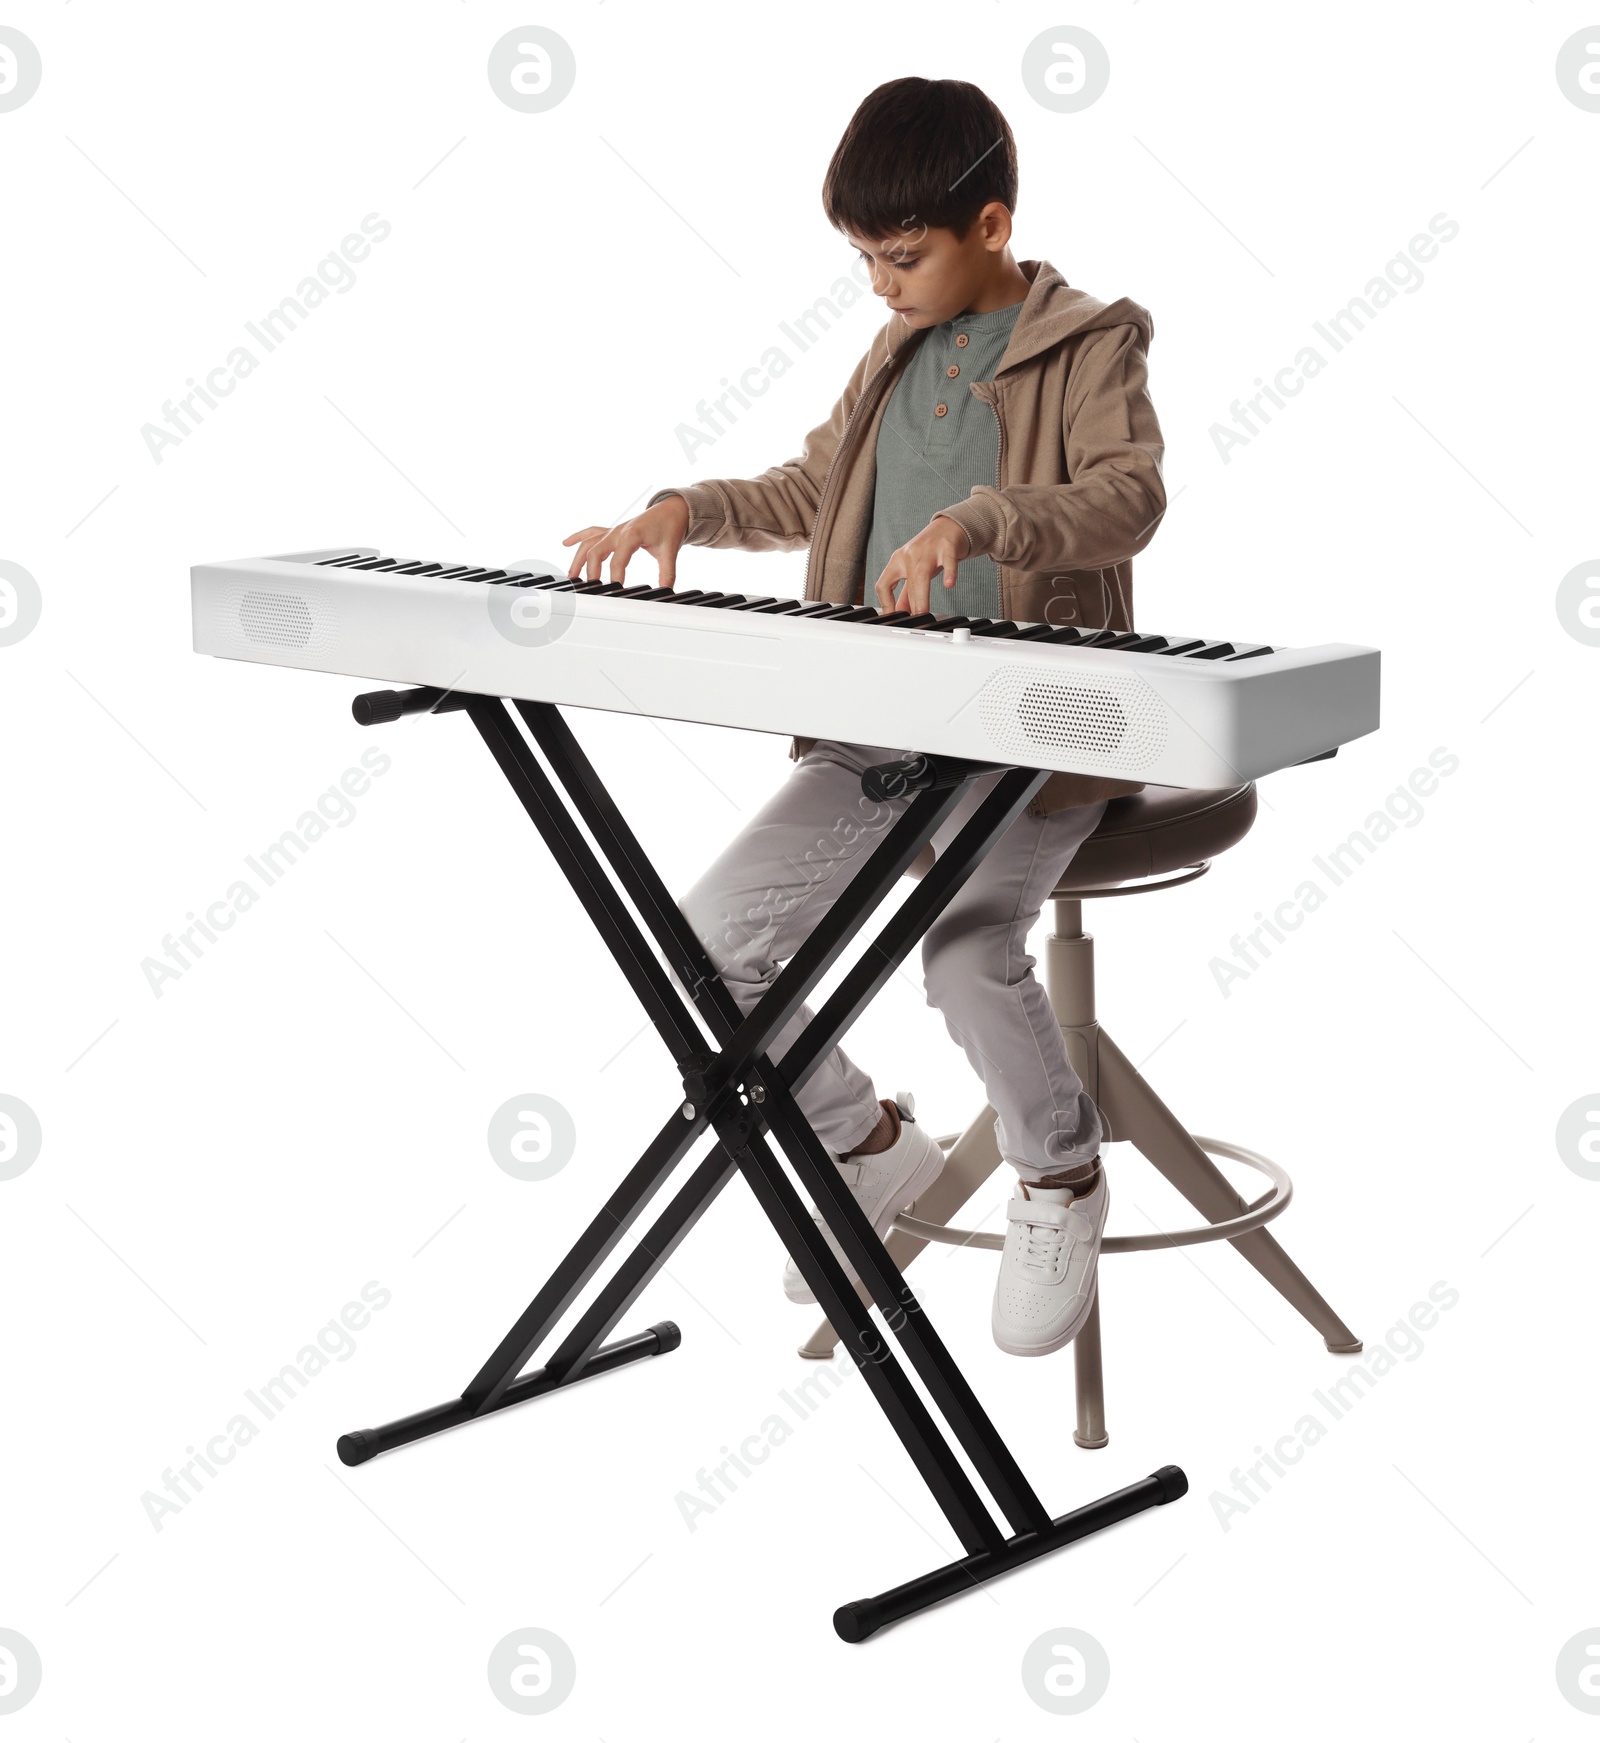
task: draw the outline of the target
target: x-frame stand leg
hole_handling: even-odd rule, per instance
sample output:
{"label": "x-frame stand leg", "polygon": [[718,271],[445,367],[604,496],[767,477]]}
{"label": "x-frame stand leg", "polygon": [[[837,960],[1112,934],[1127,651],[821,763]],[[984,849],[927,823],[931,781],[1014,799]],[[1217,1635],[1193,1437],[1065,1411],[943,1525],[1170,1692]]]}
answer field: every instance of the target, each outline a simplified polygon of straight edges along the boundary
{"label": "x-frame stand leg", "polygon": [[[992,765],[949,764],[909,802],[754,1010],[742,1013],[554,705],[519,703],[517,709],[565,792],[566,803],[500,700],[420,691],[357,701],[358,718],[390,718],[420,709],[465,709],[674,1057],[685,1086],[682,1102],[458,1399],[385,1425],[341,1436],[338,1456],[352,1466],[395,1447],[677,1345],[678,1329],[668,1323],[608,1344],[605,1339],[735,1172],[744,1176],[967,1552],[954,1563],[872,1598],[841,1606],[833,1620],[841,1639],[861,1641],[882,1626],[1187,1490],[1186,1478],[1173,1466],[1055,1519],[1042,1505],[797,1105],[795,1094],[914,946],[1047,777],[1038,771],[1009,768],[777,1063],[765,1051],[958,804],[968,782]],[[718,1140],[539,1370],[523,1369],[690,1149],[709,1130]],[[780,1146],[1011,1529],[1001,1529],[775,1156],[768,1135]],[[716,1043],[708,1049],[696,1012]]]}

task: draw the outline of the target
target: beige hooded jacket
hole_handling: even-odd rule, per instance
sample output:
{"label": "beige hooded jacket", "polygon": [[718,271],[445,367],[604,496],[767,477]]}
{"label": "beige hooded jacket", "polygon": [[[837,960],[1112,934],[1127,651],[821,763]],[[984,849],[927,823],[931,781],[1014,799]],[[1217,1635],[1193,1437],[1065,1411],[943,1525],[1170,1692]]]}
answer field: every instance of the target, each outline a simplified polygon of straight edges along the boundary
{"label": "beige hooded jacket", "polygon": [[[972,553],[987,553],[998,566],[1002,615],[1021,621],[1132,629],[1131,557],[1148,543],[1165,509],[1161,433],[1147,390],[1147,350],[1153,328],[1149,313],[1126,298],[1107,304],[1069,286],[1048,262],[1019,263],[1031,285],[994,379],[968,388],[994,408],[1000,435],[998,478],[940,512],[963,526]],[[682,494],[690,511],[687,543],[750,550],[809,549],[805,597],[858,604],[873,578],[862,571],[873,506],[877,433],[889,393],[922,334],[893,315],[859,362],[829,418],[809,434],[801,454],[754,479],[708,481],[655,494]],[[1038,813],[1140,790],[1140,782],[1057,773],[1033,802]]]}

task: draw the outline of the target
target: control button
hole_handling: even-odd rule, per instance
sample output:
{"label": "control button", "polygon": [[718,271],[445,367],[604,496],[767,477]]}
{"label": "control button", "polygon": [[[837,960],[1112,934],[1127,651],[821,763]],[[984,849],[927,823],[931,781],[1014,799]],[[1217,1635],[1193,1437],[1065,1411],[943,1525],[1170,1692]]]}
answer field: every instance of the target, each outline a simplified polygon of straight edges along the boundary
{"label": "control button", "polygon": [[947,415],[948,407],[945,403],[940,403],[934,407],[935,416],[941,418]]}
{"label": "control button", "polygon": [[952,645],[969,643],[972,638],[972,631],[970,627],[960,627],[951,631],[950,638]]}

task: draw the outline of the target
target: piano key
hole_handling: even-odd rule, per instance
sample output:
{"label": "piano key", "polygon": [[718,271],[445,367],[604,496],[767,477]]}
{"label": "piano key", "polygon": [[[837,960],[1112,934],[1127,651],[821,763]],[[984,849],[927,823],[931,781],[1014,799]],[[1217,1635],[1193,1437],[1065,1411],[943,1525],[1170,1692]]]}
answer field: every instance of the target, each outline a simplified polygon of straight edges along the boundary
{"label": "piano key", "polygon": [[342,556],[319,560],[317,566],[349,566],[361,560],[363,553],[353,552]]}
{"label": "piano key", "polygon": [[729,608],[738,612],[751,611],[771,606],[777,603],[776,596],[756,596],[745,598],[738,604]]}
{"label": "piano key", "polygon": [[1256,647],[1248,647],[1243,651],[1230,656],[1225,656],[1230,663],[1234,663],[1276,651],[1271,645],[1264,644]]}
{"label": "piano key", "polygon": [[1167,638],[1159,635],[1142,635],[1125,645],[1124,651],[1133,652],[1156,652],[1165,649],[1167,645]]}
{"label": "piano key", "polygon": [[952,631],[956,629],[970,627],[971,620],[963,615],[953,614],[948,616],[938,617],[928,627],[942,631]]}
{"label": "piano key", "polygon": [[803,601],[793,598],[781,598],[769,603],[751,607],[753,613],[767,615],[792,615],[800,610]]}
{"label": "piano key", "polygon": [[1079,644],[1086,647],[1103,647],[1109,645],[1117,640],[1119,633],[1106,627],[1085,633]]}
{"label": "piano key", "polygon": [[1179,637],[1175,640],[1169,641],[1167,646],[1154,651],[1166,656],[1173,657],[1185,655],[1205,645],[1203,638]]}
{"label": "piano key", "polygon": [[364,558],[349,565],[352,569],[364,571],[384,570],[394,567],[397,560],[380,556]]}
{"label": "piano key", "polygon": [[886,613],[880,613],[877,619],[877,624],[885,626],[902,626],[910,619],[910,613],[902,608]]}
{"label": "piano key", "polygon": [[1076,626],[1064,626],[1050,630],[1047,636],[1041,639],[1053,645],[1076,645],[1083,640],[1084,632]]}
{"label": "piano key", "polygon": [[391,573],[398,574],[413,574],[420,573],[431,567],[437,567],[437,565],[429,565],[417,560],[409,560],[395,566]]}
{"label": "piano key", "polygon": [[470,567],[469,565],[459,565],[448,568],[442,569],[437,573],[436,579],[453,579],[458,578],[467,573]]}
{"label": "piano key", "polygon": [[846,607],[835,620],[842,623],[863,623],[877,620],[879,614],[875,608],[864,606]]}
{"label": "piano key", "polygon": [[728,609],[735,608],[744,602],[744,596],[736,594],[712,594],[694,603],[708,609]]}
{"label": "piano key", "polygon": [[903,628],[921,628],[935,626],[939,620],[930,611],[909,616],[896,627]]}
{"label": "piano key", "polygon": [[1014,639],[1021,641],[1033,641],[1044,640],[1052,634],[1052,629],[1050,625],[1042,623],[1031,623],[1019,628]]}
{"label": "piano key", "polygon": [[1019,631],[1017,623],[1011,620],[997,620],[980,619],[975,621],[972,627],[972,634],[976,637],[1007,639],[1015,637]]}
{"label": "piano key", "polygon": [[816,617],[824,615],[830,615],[838,607],[828,602],[815,601],[800,603],[794,615],[805,617]]}
{"label": "piano key", "polygon": [[1225,641],[1203,645],[1183,657],[1210,660],[1222,658],[1235,653],[1234,643]]}

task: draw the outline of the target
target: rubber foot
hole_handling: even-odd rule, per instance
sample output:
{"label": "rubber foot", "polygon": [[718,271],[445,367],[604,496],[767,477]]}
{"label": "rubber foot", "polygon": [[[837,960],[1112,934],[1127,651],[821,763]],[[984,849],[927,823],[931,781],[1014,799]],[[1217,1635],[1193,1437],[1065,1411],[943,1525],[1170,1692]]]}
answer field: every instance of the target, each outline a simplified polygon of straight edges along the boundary
{"label": "rubber foot", "polygon": [[675,1322],[668,1321],[657,1323],[649,1328],[657,1337],[659,1346],[658,1353],[666,1353],[679,1347],[682,1340],[681,1330]]}
{"label": "rubber foot", "polygon": [[1189,1486],[1187,1476],[1180,1467],[1169,1465],[1160,1468],[1151,1475],[1160,1483],[1162,1491],[1162,1504],[1168,1504],[1184,1496],[1188,1491]]}
{"label": "rubber foot", "polygon": [[336,1444],[336,1452],[341,1462],[348,1467],[353,1467],[365,1462],[373,1456],[374,1452],[361,1432],[357,1431],[340,1436]]}
{"label": "rubber foot", "polygon": [[833,1623],[836,1634],[843,1641],[853,1644],[862,1642],[877,1630],[878,1625],[874,1613],[874,1607],[870,1602],[858,1601],[842,1605],[834,1612]]}
{"label": "rubber foot", "polygon": [[1091,1438],[1084,1436],[1082,1432],[1075,1430],[1073,1436],[1074,1442],[1078,1447],[1089,1450],[1094,1450],[1103,1448],[1108,1444],[1109,1438],[1108,1434],[1102,1434],[1097,1438]]}
{"label": "rubber foot", "polygon": [[1346,1343],[1337,1343],[1329,1339],[1325,1339],[1325,1345],[1329,1352],[1344,1355],[1352,1355],[1361,1353],[1364,1347],[1363,1342],[1359,1339]]}
{"label": "rubber foot", "polygon": [[807,1345],[803,1345],[797,1347],[797,1354],[804,1359],[813,1360],[830,1360],[833,1354],[833,1350],[816,1350]]}

